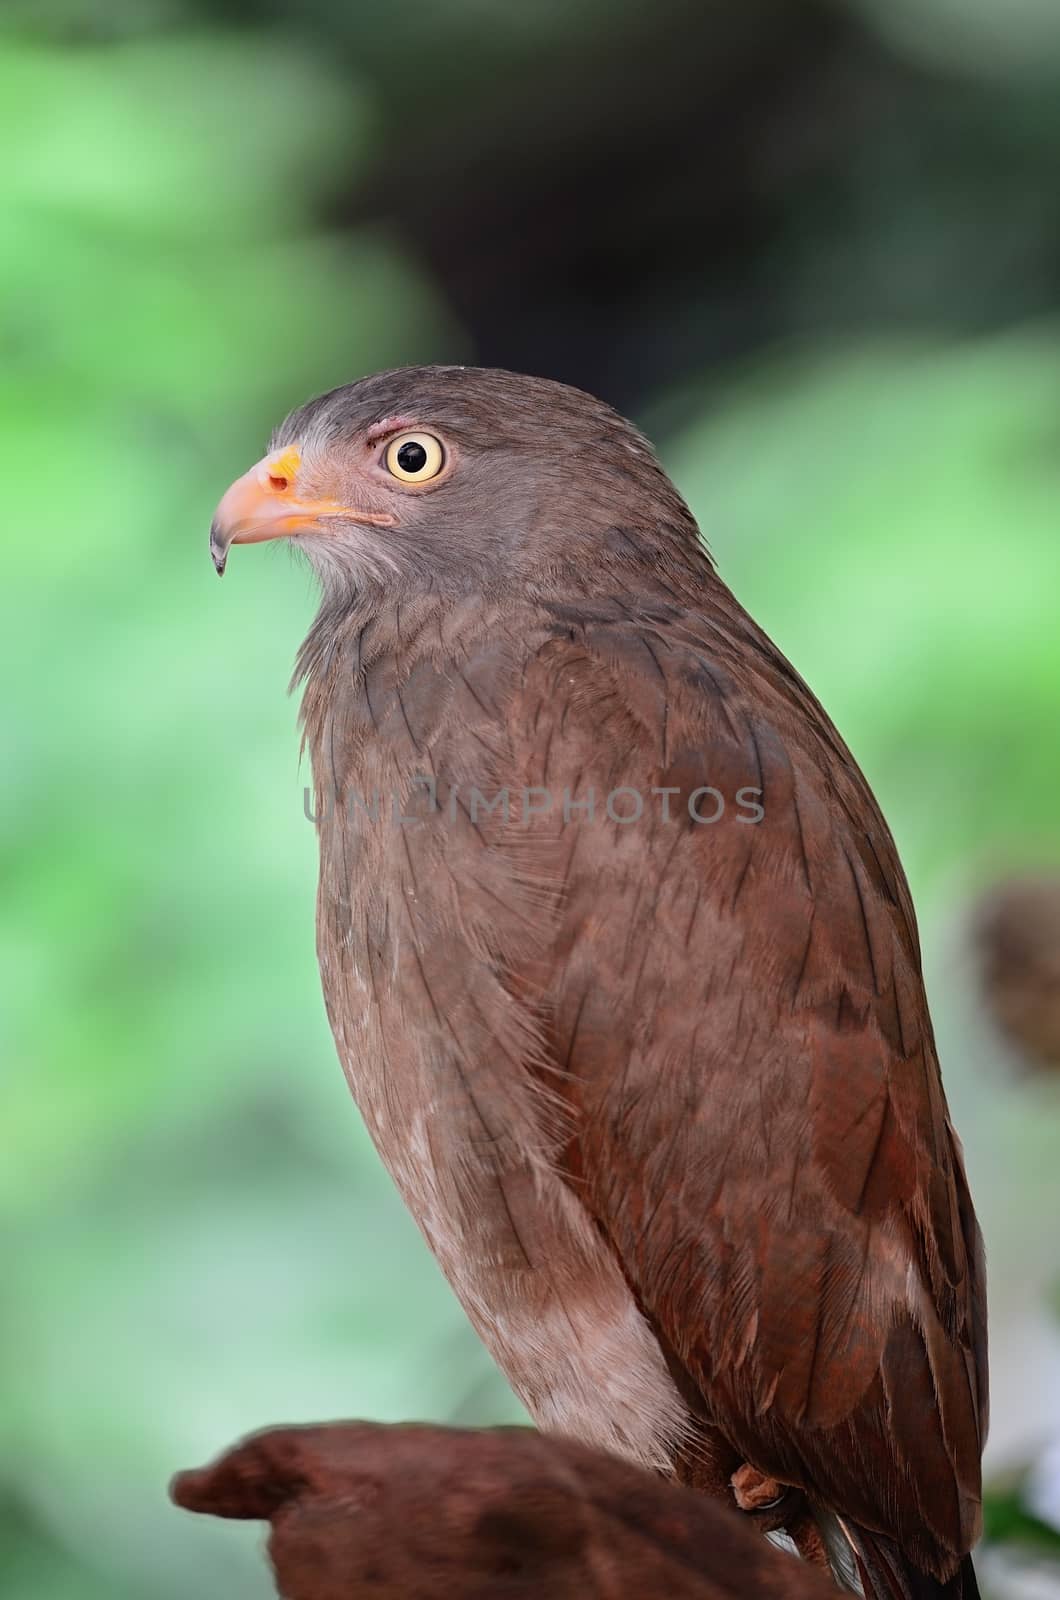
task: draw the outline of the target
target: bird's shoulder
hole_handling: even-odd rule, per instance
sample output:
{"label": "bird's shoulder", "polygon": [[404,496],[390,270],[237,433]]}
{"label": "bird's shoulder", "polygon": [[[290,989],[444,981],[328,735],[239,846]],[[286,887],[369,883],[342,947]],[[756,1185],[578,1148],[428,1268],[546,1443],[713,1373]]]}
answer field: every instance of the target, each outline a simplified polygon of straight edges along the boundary
{"label": "bird's shoulder", "polygon": [[[524,633],[527,648],[505,701],[505,728],[515,743],[514,757],[530,771],[560,770],[564,761],[611,780],[670,777],[681,786],[681,800],[699,785],[719,789],[730,804],[737,790],[757,791],[769,852],[759,851],[760,865],[807,882],[807,854],[843,848],[877,893],[909,954],[919,960],[915,916],[896,847],[867,779],[818,700],[783,654],[716,579],[694,603],[656,595],[613,596],[603,600],[553,601],[540,609]],[[721,828],[708,835],[693,829],[692,839],[711,840],[715,871]]]}

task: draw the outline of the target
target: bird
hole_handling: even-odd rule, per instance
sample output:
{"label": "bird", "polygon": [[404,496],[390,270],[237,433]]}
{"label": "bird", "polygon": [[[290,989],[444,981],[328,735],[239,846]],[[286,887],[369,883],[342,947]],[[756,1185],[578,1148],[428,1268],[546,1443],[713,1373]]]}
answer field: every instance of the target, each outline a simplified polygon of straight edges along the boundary
{"label": "bird", "polygon": [[349,1422],[268,1428],[243,1440],[205,1468],[179,1473],[171,1485],[172,1500],[186,1510],[231,1518],[270,1521],[269,1552],[281,1595],[293,1600],[539,1600],[632,1600],[663,1593],[675,1600],[825,1600],[832,1591],[822,1575],[774,1550],[712,1500],[577,1442],[519,1427],[470,1430],[424,1425]]}
{"label": "bird", "polygon": [[983,1247],[944,1091],[923,982],[916,917],[894,841],[866,780],[817,698],[725,585],[691,512],[641,432],[602,401],[551,379],[462,366],[398,368],[341,386],[295,409],[217,506],[209,543],[219,573],[233,545],[287,537],[319,577],[320,606],[295,663],[320,855],[316,943],[326,1008],[342,1066],[374,1145],[478,1334],[540,1430],[570,1436],[717,1497],[831,1570],[838,1584],[891,1600],[967,1600],[978,1593],[970,1553],[981,1531],[981,1457],[989,1410]]}

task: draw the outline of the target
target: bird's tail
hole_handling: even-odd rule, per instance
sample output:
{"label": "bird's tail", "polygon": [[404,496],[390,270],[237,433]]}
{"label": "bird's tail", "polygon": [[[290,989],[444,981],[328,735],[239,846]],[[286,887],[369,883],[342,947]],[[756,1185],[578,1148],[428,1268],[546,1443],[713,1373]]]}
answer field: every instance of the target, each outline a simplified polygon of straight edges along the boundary
{"label": "bird's tail", "polygon": [[944,1582],[917,1568],[905,1557],[892,1540],[844,1521],[842,1527],[852,1549],[866,1600],[981,1600],[970,1554],[965,1555],[954,1577]]}

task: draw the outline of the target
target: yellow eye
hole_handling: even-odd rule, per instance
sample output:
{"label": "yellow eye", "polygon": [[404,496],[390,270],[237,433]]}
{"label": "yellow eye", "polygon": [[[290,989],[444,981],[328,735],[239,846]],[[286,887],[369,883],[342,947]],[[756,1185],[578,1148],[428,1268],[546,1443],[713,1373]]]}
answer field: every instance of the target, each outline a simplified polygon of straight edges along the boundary
{"label": "yellow eye", "polygon": [[388,444],[385,455],[385,461],[388,471],[399,480],[412,483],[424,482],[437,476],[445,463],[445,454],[439,439],[427,433],[410,433],[399,434]]}

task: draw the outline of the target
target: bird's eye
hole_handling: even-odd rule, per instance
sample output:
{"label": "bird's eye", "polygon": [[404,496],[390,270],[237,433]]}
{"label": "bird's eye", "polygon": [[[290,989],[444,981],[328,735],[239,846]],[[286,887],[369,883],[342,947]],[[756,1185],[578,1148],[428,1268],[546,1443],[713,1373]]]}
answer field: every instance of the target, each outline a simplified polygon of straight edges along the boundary
{"label": "bird's eye", "polygon": [[397,436],[388,444],[385,455],[385,463],[388,470],[393,476],[404,482],[419,483],[435,478],[445,464],[445,453],[439,440],[429,433],[405,433]]}

